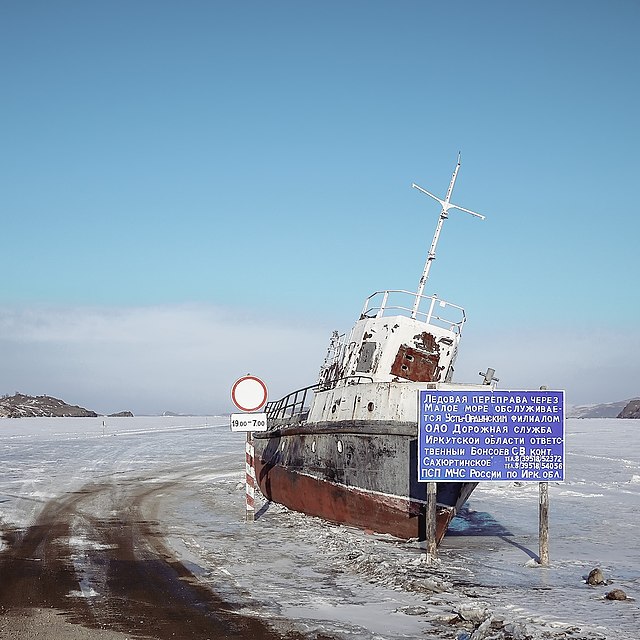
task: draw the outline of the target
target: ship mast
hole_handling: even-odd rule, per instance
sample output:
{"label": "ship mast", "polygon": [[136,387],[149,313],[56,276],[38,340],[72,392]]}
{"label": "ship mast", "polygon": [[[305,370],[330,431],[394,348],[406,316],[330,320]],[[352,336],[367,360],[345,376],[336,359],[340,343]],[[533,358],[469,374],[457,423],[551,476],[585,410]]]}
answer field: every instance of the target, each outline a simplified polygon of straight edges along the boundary
{"label": "ship mast", "polygon": [[411,187],[415,188],[439,202],[442,208],[431,245],[427,258],[422,276],[420,280],[411,316],[412,318],[416,318],[418,309],[423,291],[428,278],[432,262],[436,259],[436,248],[444,222],[448,217],[448,213],[449,209],[457,209],[484,220],[485,216],[470,210],[451,203],[450,200],[456,180],[459,169],[461,165],[459,152],[458,158],[445,199],[443,200],[428,191],[413,183]]}

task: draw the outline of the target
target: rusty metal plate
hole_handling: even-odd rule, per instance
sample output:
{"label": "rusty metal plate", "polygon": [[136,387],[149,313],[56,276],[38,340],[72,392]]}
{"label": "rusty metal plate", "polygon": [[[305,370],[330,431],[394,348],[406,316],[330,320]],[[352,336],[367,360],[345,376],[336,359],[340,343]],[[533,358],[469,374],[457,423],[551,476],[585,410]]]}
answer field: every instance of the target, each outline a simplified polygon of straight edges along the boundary
{"label": "rusty metal plate", "polygon": [[417,382],[436,382],[440,380],[442,369],[439,365],[440,356],[439,352],[435,353],[427,353],[424,351],[413,348],[407,345],[401,345],[391,368],[391,374],[406,379]]}

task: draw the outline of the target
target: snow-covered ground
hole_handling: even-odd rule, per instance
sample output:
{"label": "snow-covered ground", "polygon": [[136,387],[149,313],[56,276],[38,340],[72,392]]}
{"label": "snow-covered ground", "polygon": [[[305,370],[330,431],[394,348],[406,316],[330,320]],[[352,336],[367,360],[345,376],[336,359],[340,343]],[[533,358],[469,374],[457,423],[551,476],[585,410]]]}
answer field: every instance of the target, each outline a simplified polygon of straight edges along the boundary
{"label": "snow-covered ground", "polygon": [[[637,640],[640,626],[640,421],[607,419],[567,420],[567,481],[550,485],[551,567],[542,569],[534,561],[538,551],[538,484],[481,484],[440,548],[437,563],[430,567],[416,542],[405,542],[323,522],[258,500],[259,518],[253,523],[244,523],[244,433],[230,433],[226,418],[142,418],[0,419],[0,528],[30,526],[46,502],[99,482],[143,483],[156,488],[151,515],[173,550],[197,577],[233,603],[283,629],[298,629],[310,638],[326,635],[355,640],[410,638],[567,638]],[[79,561],[80,594],[90,598],[100,587],[99,580],[85,575]],[[600,566],[610,584],[593,587],[584,583],[588,572]],[[611,602],[603,596],[614,587],[625,590],[628,600]],[[78,530],[71,541],[79,550],[91,544]]]}

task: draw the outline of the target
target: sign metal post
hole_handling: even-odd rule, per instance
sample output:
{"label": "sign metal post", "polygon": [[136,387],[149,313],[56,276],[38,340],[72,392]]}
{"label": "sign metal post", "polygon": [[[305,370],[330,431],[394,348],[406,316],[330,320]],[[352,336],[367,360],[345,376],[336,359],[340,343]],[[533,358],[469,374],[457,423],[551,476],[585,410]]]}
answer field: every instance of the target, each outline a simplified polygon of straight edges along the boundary
{"label": "sign metal post", "polygon": [[544,567],[549,567],[549,507],[548,482],[541,482],[539,485],[539,564]]}
{"label": "sign metal post", "polygon": [[437,486],[435,482],[428,482],[426,486],[427,492],[427,498],[425,507],[426,513],[426,529],[425,533],[427,558],[427,564],[432,564],[436,557],[437,548],[436,539],[436,498]]}
{"label": "sign metal post", "polygon": [[253,522],[255,519],[255,477],[254,454],[252,435],[251,431],[247,431],[246,436],[246,470],[245,481],[246,489],[245,493],[246,497],[246,522]]}

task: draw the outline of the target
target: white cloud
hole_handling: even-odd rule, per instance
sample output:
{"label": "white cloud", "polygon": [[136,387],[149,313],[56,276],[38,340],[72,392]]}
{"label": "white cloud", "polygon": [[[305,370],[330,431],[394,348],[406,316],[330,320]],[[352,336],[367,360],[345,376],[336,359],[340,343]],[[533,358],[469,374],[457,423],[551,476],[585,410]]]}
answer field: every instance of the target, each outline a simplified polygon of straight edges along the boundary
{"label": "white cloud", "polygon": [[500,380],[499,386],[504,389],[536,389],[543,385],[556,389],[566,389],[566,403],[572,405],[613,402],[640,395],[640,360],[636,357],[640,350],[640,333],[600,329],[581,330],[574,327],[560,327],[556,329],[532,329],[468,333],[462,340],[456,375],[456,381],[480,381],[479,371],[489,366],[496,369],[496,375]]}
{"label": "white cloud", "polygon": [[50,394],[104,413],[128,409],[136,413],[156,413],[168,410],[183,412],[212,413],[233,410],[229,395],[234,379],[248,372],[265,377],[272,399],[315,381],[329,335],[327,328],[264,321],[231,311],[208,306],[173,306],[167,307],[0,310],[0,393]]}

